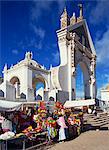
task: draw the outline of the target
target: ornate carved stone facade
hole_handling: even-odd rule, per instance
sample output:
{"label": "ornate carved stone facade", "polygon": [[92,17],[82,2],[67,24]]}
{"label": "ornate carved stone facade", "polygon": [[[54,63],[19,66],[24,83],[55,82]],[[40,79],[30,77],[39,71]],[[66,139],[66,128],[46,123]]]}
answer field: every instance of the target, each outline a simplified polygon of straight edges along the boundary
{"label": "ornate carved stone facade", "polygon": [[[39,64],[34,60],[33,61],[33,56],[32,52],[27,52],[25,56],[25,59],[21,61],[17,64],[8,69],[6,64],[4,70],[4,82],[0,85],[0,89],[4,91],[5,95],[5,98],[9,99],[9,96],[13,101],[17,98],[22,99],[22,96],[27,101],[34,101],[35,99],[35,93],[36,87],[35,87],[37,82],[42,82],[44,85],[44,90],[39,92],[44,94],[42,96],[44,100],[48,100],[51,96],[52,97],[56,100],[66,101],[67,100],[72,100],[76,99],[76,69],[79,63],[83,72],[84,78],[84,98],[87,99],[92,98],[90,99],[96,98],[96,76],[95,72],[96,64],[96,54],[89,30],[85,19],[83,19],[83,10],[82,5],[79,5],[80,11],[80,15],[77,19],[75,13],[73,13],[73,15],[70,19],[67,13],[67,10],[65,8],[63,14],[61,15],[60,28],[57,32],[59,50],[60,52],[60,65],[57,67],[51,67],[50,70],[46,70],[43,66]],[[8,89],[8,94],[7,92],[6,85],[12,86],[11,90],[13,90],[13,92]],[[9,94],[15,92],[16,89],[17,95],[13,94],[13,95]]]}

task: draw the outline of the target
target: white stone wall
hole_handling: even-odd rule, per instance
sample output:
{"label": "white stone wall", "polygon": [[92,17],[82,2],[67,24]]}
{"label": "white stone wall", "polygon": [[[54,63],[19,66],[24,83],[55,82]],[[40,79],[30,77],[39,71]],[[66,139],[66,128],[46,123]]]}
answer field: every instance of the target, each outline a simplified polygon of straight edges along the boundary
{"label": "white stone wall", "polygon": [[65,49],[68,49],[66,37],[67,33],[67,29],[63,30],[59,30],[57,33],[58,39],[58,43],[60,54],[60,66],[63,66],[67,64],[68,60],[68,51]]}
{"label": "white stone wall", "polygon": [[59,72],[58,76],[60,85],[62,91],[68,91],[66,92],[70,91],[68,89],[69,84],[68,86],[68,65],[64,65],[66,66],[60,66],[59,71]]}
{"label": "white stone wall", "polygon": [[109,91],[105,90],[101,90],[101,100],[105,101],[109,101]]}
{"label": "white stone wall", "polygon": [[[5,64],[4,71],[4,82],[10,81],[13,77],[17,77],[19,79],[20,83],[20,94],[22,93],[26,95],[26,100],[29,101],[34,101],[35,97],[34,96],[34,91],[32,83],[34,77],[37,78],[42,78],[43,81],[45,85],[45,88],[42,94],[43,99],[49,97],[47,98],[52,97],[56,100],[56,96],[58,92],[58,98],[62,98],[64,102],[64,100],[71,100],[76,98],[76,75],[76,68],[79,62],[84,75],[84,82],[85,96],[88,98],[94,98],[96,97],[95,88],[95,67],[96,55],[90,35],[87,25],[87,23],[83,20],[82,19],[81,25],[77,22],[78,27],[77,28],[82,27],[81,32],[83,29],[86,33],[86,37],[84,34],[84,38],[89,38],[89,42],[90,48],[88,46],[87,50],[84,45],[81,44],[79,40],[81,35],[76,35],[79,34],[75,31],[76,29],[76,25],[74,30],[72,24],[70,28],[66,26],[66,28],[63,28],[57,31],[58,40],[58,44],[60,53],[60,65],[57,67],[52,68],[48,71],[43,67],[35,61],[31,59],[33,56],[31,52],[27,52],[25,56],[25,59],[21,61],[10,69],[7,69],[7,67]],[[5,92],[5,93],[9,92],[9,98],[13,96],[11,94],[9,90],[9,86],[8,84],[8,89],[4,88]],[[14,91],[11,86],[12,91]],[[72,92],[74,89],[74,93]],[[44,92],[46,92],[45,94],[44,96]]]}
{"label": "white stone wall", "polygon": [[109,113],[109,90],[101,90],[101,99],[99,100],[99,104],[100,108],[104,111],[108,111]]}
{"label": "white stone wall", "polygon": [[50,90],[49,93],[49,98],[52,97],[53,97],[56,102],[56,96],[57,90],[55,88],[54,90]]}
{"label": "white stone wall", "polygon": [[4,92],[4,98],[5,98],[9,100],[15,100],[15,87],[8,82],[7,80],[6,82],[4,82],[0,85],[0,89]]}

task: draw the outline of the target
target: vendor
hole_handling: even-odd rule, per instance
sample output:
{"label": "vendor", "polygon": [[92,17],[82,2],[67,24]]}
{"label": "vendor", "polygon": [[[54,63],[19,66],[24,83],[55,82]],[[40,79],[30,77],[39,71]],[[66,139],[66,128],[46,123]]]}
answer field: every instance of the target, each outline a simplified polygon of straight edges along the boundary
{"label": "vendor", "polygon": [[60,127],[59,132],[59,141],[63,141],[66,140],[67,136],[66,135],[66,129],[69,127],[66,126],[64,117],[60,112],[59,116],[59,120],[58,118],[57,122]]}
{"label": "vendor", "polygon": [[1,123],[0,125],[0,135],[3,134],[3,130],[1,126]]}
{"label": "vendor", "polygon": [[12,130],[15,134],[17,132],[18,122],[18,116],[19,115],[15,114],[12,120]]}
{"label": "vendor", "polygon": [[7,118],[9,117],[6,116],[3,121],[1,127],[2,125],[2,128],[4,132],[8,131],[12,131],[12,121]]}

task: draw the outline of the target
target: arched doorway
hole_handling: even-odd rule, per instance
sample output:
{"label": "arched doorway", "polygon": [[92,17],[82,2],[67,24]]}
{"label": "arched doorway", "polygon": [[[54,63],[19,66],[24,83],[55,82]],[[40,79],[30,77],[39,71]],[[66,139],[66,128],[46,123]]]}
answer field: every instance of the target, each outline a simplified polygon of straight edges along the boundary
{"label": "arched doorway", "polygon": [[32,87],[34,90],[34,94],[35,100],[43,100],[47,99],[47,83],[43,76],[39,75],[40,76],[34,76],[32,80]]}
{"label": "arched doorway", "polygon": [[16,98],[20,98],[20,81],[18,77],[15,76],[11,78],[10,83],[15,86],[15,90],[16,94],[15,92]]}
{"label": "arched doorway", "polygon": [[87,65],[86,62],[82,61],[80,61],[76,66],[76,82],[75,80],[76,84],[76,99],[80,98],[81,99],[90,99],[90,73]]}
{"label": "arched doorway", "polygon": [[76,99],[83,99],[84,97],[84,80],[83,82],[84,78],[83,80],[83,74],[82,70],[80,66],[80,64],[78,64],[76,70]]}

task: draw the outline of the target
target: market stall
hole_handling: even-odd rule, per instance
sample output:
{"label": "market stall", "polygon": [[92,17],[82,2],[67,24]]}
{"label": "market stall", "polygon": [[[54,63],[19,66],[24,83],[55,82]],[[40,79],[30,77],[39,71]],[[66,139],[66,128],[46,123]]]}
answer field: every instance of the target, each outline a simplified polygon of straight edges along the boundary
{"label": "market stall", "polygon": [[8,131],[7,133],[3,133],[5,134],[1,136],[3,137],[0,137],[0,146],[1,150],[10,150],[8,149],[13,150],[15,150],[16,146],[17,147],[20,149],[25,150],[26,148],[25,144],[26,146],[26,141],[28,141],[27,137],[24,135],[17,136],[12,132],[9,133]]}
{"label": "market stall", "polygon": [[3,100],[0,100],[0,111],[6,111],[11,112],[12,111],[19,110],[21,108],[22,104],[21,102],[15,102]]}
{"label": "market stall", "polygon": [[76,100],[70,101],[66,101],[64,105],[65,108],[80,107],[83,108],[81,107],[88,106],[95,105],[95,99],[89,99],[85,100]]}
{"label": "market stall", "polygon": [[[23,149],[36,145],[47,142],[47,143],[51,143],[51,140],[55,142],[60,141],[60,136],[61,127],[65,129],[67,132],[65,133],[64,140],[76,137],[77,136],[81,133],[81,130],[83,122],[83,113],[79,111],[76,112],[75,109],[65,108],[60,102],[48,103],[47,103],[43,101],[39,101],[33,105],[26,107],[26,103],[22,110],[22,105],[23,104],[19,103],[15,105],[15,103],[11,104],[9,107],[7,106],[4,108],[2,104],[2,112],[4,109],[5,114],[4,116],[11,121],[12,121],[12,132],[10,127],[8,131],[7,130],[3,130],[3,132],[0,136],[1,145],[3,146],[5,143],[5,148],[9,147],[13,148],[16,143],[20,149],[24,148]],[[63,126],[61,121],[61,120],[63,120]]]}

